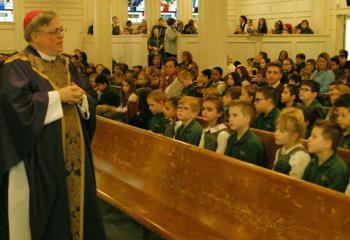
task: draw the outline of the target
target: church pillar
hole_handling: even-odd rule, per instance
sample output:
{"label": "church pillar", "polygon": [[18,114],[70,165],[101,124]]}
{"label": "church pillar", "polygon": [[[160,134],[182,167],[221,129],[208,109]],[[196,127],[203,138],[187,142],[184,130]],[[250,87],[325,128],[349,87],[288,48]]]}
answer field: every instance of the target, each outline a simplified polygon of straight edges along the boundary
{"label": "church pillar", "polygon": [[116,16],[118,18],[120,25],[121,31],[122,31],[126,24],[126,22],[128,19],[128,1],[124,0],[111,0],[112,4],[112,16]]}
{"label": "church pillar", "polygon": [[18,0],[14,2],[15,6],[15,9],[14,20],[16,35],[19,37],[16,37],[16,49],[20,51],[28,44],[25,40],[23,36],[24,36],[23,21],[24,17],[29,11],[30,10],[26,10],[23,5],[23,1],[19,0]]}
{"label": "church pillar", "polygon": [[193,18],[193,4],[192,0],[186,1],[180,0],[177,2],[178,6],[178,19],[182,21],[185,25],[187,24],[189,20]]}
{"label": "church pillar", "polygon": [[145,15],[147,22],[148,32],[150,32],[152,28],[157,22],[160,17],[161,13],[160,12],[160,8],[161,0],[145,0]]}
{"label": "church pillar", "polygon": [[227,45],[226,41],[227,35],[227,0],[223,0],[218,3],[217,1],[209,0],[200,0],[199,4],[199,65],[200,69],[211,68],[216,66],[220,66],[224,70],[226,69],[227,61]]}
{"label": "church pillar", "polygon": [[310,26],[313,30],[315,34],[328,34],[329,32],[329,28],[330,18],[329,20],[330,12],[330,8],[329,1],[328,1],[311,0],[311,8],[312,12],[311,13],[311,17]]}
{"label": "church pillar", "polygon": [[111,13],[110,8],[111,10],[111,0],[94,0],[94,9],[95,7],[94,14],[94,48],[95,64],[102,64],[107,67],[111,70],[112,64],[112,38]]}

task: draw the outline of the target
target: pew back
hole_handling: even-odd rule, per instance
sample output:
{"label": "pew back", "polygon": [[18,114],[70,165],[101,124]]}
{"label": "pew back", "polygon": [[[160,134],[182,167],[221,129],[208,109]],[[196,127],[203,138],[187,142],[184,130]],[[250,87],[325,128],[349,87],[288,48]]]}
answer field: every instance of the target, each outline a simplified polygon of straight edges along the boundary
{"label": "pew back", "polygon": [[[267,158],[267,167],[272,170],[274,163],[275,159],[275,155],[279,147],[275,143],[274,137],[274,133],[257,129],[252,129],[252,131],[260,137],[264,145],[265,150]],[[341,158],[345,161],[349,168],[350,170],[350,150],[342,148],[338,148],[337,152]],[[306,147],[306,140],[302,140],[303,145]]]}
{"label": "pew back", "polygon": [[108,201],[165,238],[172,239],[347,239],[350,234],[348,211],[350,213],[350,198],[340,193],[305,182],[253,165],[154,134],[119,123],[100,118],[97,122],[97,128],[92,146],[95,162],[97,185],[99,196]]}

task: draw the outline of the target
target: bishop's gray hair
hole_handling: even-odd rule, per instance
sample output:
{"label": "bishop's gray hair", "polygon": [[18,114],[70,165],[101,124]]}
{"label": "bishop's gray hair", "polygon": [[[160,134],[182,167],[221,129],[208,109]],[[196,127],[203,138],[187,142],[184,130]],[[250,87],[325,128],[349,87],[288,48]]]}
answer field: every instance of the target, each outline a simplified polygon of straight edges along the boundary
{"label": "bishop's gray hair", "polygon": [[58,15],[54,12],[50,11],[45,11],[36,16],[32,21],[24,30],[24,37],[27,42],[30,42],[31,40],[31,33],[40,31],[42,27],[47,26],[48,26],[52,19],[56,17]]}

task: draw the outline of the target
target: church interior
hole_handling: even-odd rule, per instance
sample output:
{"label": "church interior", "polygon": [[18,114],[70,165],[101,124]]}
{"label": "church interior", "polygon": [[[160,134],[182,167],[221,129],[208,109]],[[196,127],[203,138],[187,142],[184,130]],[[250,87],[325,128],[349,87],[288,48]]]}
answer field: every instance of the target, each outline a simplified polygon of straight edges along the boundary
{"label": "church interior", "polygon": [[[268,239],[272,240],[291,239],[350,239],[350,233],[350,170],[350,39],[350,1],[344,0],[85,0],[0,0],[0,112],[6,120],[7,93],[4,89],[11,73],[6,66],[23,59],[22,52],[26,47],[26,14],[34,10],[55,12],[60,20],[60,27],[43,33],[64,38],[63,50],[56,59],[66,59],[73,78],[85,83],[84,94],[93,128],[92,133],[79,132],[87,145],[84,153],[91,159],[99,211],[102,219],[105,235],[101,240],[181,239]],[[10,177],[2,172],[6,147],[0,142],[0,220],[2,220],[1,206],[3,177]],[[82,123],[79,127],[83,129],[86,118],[81,107],[85,102],[82,98],[76,108]],[[0,141],[5,141],[5,132],[0,131]],[[90,96],[96,106],[91,110]],[[75,239],[92,239],[85,235]],[[45,59],[38,48],[38,55]]]}

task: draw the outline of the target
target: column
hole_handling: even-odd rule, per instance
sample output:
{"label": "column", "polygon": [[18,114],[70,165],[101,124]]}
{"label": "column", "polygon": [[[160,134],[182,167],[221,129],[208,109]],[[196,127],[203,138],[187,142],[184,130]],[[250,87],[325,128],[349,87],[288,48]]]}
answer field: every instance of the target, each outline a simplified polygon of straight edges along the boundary
{"label": "column", "polygon": [[216,66],[220,66],[223,70],[226,69],[227,61],[227,39],[226,41],[227,33],[227,0],[221,0],[220,2],[212,0],[200,0],[199,3],[199,66],[201,70],[207,68],[211,68]]}
{"label": "column", "polygon": [[94,0],[86,0],[86,28],[85,28],[87,32],[88,27],[94,23]]}
{"label": "column", "polygon": [[330,8],[329,1],[328,1],[311,0],[311,17],[310,26],[313,30],[315,34],[327,34],[329,33],[330,13]]}
{"label": "column", "polygon": [[95,13],[94,16],[94,48],[95,64],[101,63],[107,67],[112,71],[112,31],[110,10],[111,6],[111,0],[94,0]]}
{"label": "column", "polygon": [[185,0],[179,0],[177,1],[178,7],[178,19],[180,20],[185,24],[187,24],[189,20],[193,18],[193,1],[191,0],[183,1]]}
{"label": "column", "polygon": [[145,15],[147,22],[147,26],[150,33],[150,31],[155,24],[157,24],[158,19],[159,19],[161,14],[160,12],[160,8],[161,0],[145,0]]}
{"label": "column", "polygon": [[16,37],[16,50],[18,51],[22,51],[28,43],[25,40],[23,36],[24,36],[23,22],[24,16],[30,11],[26,9],[25,10],[23,3],[23,1],[19,0],[15,0],[14,3],[14,17],[15,29],[16,35],[19,37]]}
{"label": "column", "polygon": [[128,1],[126,0],[111,0],[112,2],[112,16],[116,16],[118,19],[121,27],[121,31],[122,31],[128,19]]}

